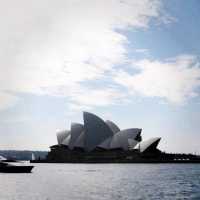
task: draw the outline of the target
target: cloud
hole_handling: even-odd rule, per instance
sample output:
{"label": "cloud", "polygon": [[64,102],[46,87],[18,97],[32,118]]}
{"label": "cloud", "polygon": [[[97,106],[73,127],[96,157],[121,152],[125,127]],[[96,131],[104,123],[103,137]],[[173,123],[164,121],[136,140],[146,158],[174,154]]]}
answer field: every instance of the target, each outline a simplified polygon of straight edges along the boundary
{"label": "cloud", "polygon": [[136,49],[135,52],[140,53],[148,54],[149,53],[149,49]]}
{"label": "cloud", "polygon": [[84,105],[88,110],[91,107],[100,106],[113,105],[117,104],[122,103],[124,98],[125,98],[125,95],[119,91],[113,88],[109,88],[105,89],[93,89],[95,90],[87,89],[82,90],[75,92],[77,93],[72,93],[72,95],[70,97],[72,102],[73,102],[72,106],[74,106],[71,108],[78,108],[83,107],[80,105]]}
{"label": "cloud", "polygon": [[4,93],[0,93],[0,111],[4,109],[5,108],[11,107],[11,106],[15,105],[18,100],[19,100],[18,97],[15,96],[5,92]]}
{"label": "cloud", "polygon": [[[5,95],[4,99],[6,99],[6,91],[17,93],[30,93],[40,95],[46,94],[54,96],[70,96],[72,101],[81,101],[86,104],[86,98],[76,97],[76,88],[84,82],[91,81],[104,78],[107,74],[114,69],[116,65],[123,64],[127,59],[127,50],[124,45],[128,42],[128,38],[121,32],[131,28],[147,28],[152,18],[158,18],[161,14],[161,4],[159,0],[145,0],[141,1],[135,0],[62,0],[57,1],[49,0],[35,0],[14,2],[9,0],[1,2],[0,12],[3,17],[0,20],[0,43],[1,47],[0,54],[0,87],[1,95]],[[103,95],[104,89],[97,94],[94,91],[94,96],[99,95],[106,99],[101,99],[104,105],[111,102],[111,96],[108,101],[108,95]],[[90,99],[95,101],[95,97],[87,100],[93,106],[97,104]],[[87,88],[82,87],[83,93],[89,92]],[[115,94],[113,100],[115,100]]]}
{"label": "cloud", "polygon": [[189,55],[182,55],[180,56],[162,61],[156,60],[152,61],[147,59],[138,61],[132,63],[132,67],[138,71],[137,73],[131,74],[129,72],[121,70],[115,77],[115,82],[126,87],[131,94],[139,94],[143,96],[150,97],[158,97],[163,98],[171,103],[180,104],[184,103],[188,98],[194,97],[198,95],[197,89],[200,87],[200,64],[195,56]]}

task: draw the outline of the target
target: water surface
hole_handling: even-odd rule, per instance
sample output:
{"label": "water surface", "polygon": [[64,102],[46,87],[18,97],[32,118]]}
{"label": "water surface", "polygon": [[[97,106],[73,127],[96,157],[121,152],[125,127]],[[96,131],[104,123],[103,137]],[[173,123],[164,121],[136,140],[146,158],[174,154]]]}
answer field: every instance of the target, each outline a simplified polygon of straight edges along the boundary
{"label": "water surface", "polygon": [[118,200],[151,199],[155,200],[160,199],[172,200],[177,199],[200,199],[200,165],[190,164],[36,164],[32,174],[6,174],[0,173],[0,200],[82,200]]}

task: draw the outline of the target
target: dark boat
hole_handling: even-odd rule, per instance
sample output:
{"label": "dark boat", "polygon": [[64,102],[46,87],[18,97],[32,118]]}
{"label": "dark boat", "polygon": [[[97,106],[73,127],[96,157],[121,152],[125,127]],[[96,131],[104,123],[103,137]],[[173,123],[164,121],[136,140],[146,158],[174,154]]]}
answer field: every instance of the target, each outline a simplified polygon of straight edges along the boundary
{"label": "dark boat", "polygon": [[19,165],[15,165],[8,163],[4,162],[0,162],[0,172],[7,173],[30,173],[34,166],[24,166],[26,165],[22,166],[24,165],[17,166]]}

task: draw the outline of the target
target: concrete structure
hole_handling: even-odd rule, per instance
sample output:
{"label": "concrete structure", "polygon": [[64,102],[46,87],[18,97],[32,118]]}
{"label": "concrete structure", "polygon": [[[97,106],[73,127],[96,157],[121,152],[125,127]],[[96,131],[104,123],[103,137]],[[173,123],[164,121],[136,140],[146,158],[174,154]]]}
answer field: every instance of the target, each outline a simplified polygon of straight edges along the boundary
{"label": "concrete structure", "polygon": [[153,152],[157,147],[161,139],[160,137],[154,137],[156,138],[151,138],[145,141],[142,141],[139,145],[139,150],[141,153],[148,152]]}
{"label": "concrete structure", "polygon": [[59,131],[55,134],[57,134],[57,139],[58,145],[61,145],[62,143],[65,139],[65,138],[69,137],[67,136],[71,134],[69,130],[62,130],[64,131]]}
{"label": "concrete structure", "polygon": [[70,130],[66,130],[57,132],[57,138],[58,144],[54,145],[50,147],[51,150],[48,154],[45,160],[38,160],[33,162],[65,163],[200,163],[200,156],[189,154],[170,154],[160,151],[157,147],[161,139],[160,137],[151,138],[145,141],[142,141],[141,133],[143,129],[137,128],[132,128],[121,130],[114,122],[110,121],[105,121],[92,113],[84,112],[83,117],[84,124],[72,123]]}
{"label": "concrete structure", "polygon": [[106,123],[112,131],[114,134],[115,134],[120,131],[119,127],[113,122],[109,120],[104,121],[106,122]]}
{"label": "concrete structure", "polygon": [[113,136],[114,134],[113,132],[105,122],[100,118],[92,113],[84,112],[83,115],[84,120],[85,138],[85,150],[90,151],[92,150],[107,139],[108,138]]}
{"label": "concrete structure", "polygon": [[140,135],[142,130],[140,129],[133,128],[131,129],[126,129],[119,132],[115,134],[112,138],[110,145],[110,149],[118,149],[120,148],[124,150],[128,150],[130,148],[134,148],[137,144],[139,141],[137,139]]}
{"label": "concrete structure", "polygon": [[83,112],[83,118],[84,124],[76,123],[71,123],[71,129],[57,132],[58,145],[64,146],[70,150],[81,149],[84,151],[89,152],[99,149],[106,150],[115,150],[120,149],[124,151],[133,150],[137,145],[141,148],[139,149],[141,153],[151,149],[156,148],[161,138],[153,138],[147,141],[141,142],[142,138],[141,135],[142,129],[138,128],[131,128],[122,130],[113,122],[109,120],[104,121],[104,120],[93,114],[88,112]]}
{"label": "concrete structure", "polygon": [[72,150],[74,147],[76,142],[79,137],[84,131],[84,126],[82,124],[76,123],[72,123],[71,126],[71,137],[69,143],[69,148]]}

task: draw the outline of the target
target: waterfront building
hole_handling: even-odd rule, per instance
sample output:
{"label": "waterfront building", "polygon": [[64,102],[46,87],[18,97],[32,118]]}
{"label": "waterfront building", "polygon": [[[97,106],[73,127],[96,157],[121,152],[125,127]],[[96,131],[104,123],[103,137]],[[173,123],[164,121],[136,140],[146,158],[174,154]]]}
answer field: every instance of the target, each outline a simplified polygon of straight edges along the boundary
{"label": "waterfront building", "polygon": [[129,128],[121,130],[115,123],[109,120],[104,120],[92,113],[87,112],[83,112],[83,124],[77,123],[71,123],[70,129],[63,130],[57,132],[57,144],[50,147],[50,151],[45,159],[41,160],[31,161],[33,162],[66,163],[200,163],[200,156],[195,155],[191,154],[187,154],[167,153],[163,152],[157,148],[162,137],[154,137],[143,141],[141,133],[142,133],[142,128]]}
{"label": "waterfront building", "polygon": [[105,121],[94,114],[87,112],[83,112],[83,118],[84,124],[76,123],[71,123],[71,130],[65,130],[57,132],[57,139],[58,145],[63,145],[71,150],[78,148],[80,148],[85,151],[89,152],[99,148],[103,150],[108,150],[121,149],[125,151],[132,149],[141,141],[141,136],[142,128],[131,128],[122,130],[113,122],[109,120]]}

